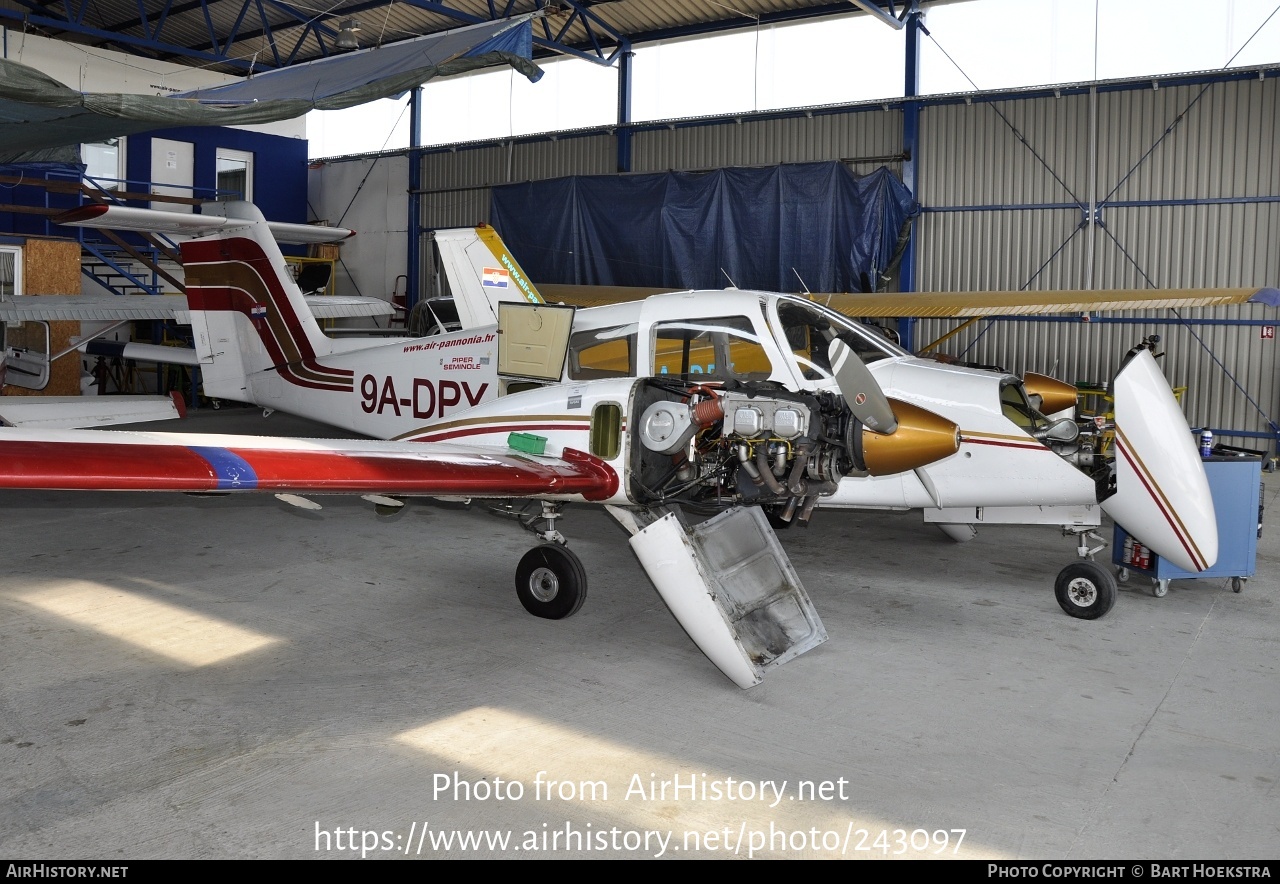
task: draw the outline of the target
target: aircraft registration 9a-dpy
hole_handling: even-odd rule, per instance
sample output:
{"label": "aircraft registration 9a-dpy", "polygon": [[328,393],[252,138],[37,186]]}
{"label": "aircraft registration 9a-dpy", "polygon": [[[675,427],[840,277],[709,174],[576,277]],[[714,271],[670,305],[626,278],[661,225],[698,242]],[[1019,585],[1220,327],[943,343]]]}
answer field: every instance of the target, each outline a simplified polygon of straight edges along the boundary
{"label": "aircraft registration 9a-dpy", "polygon": [[[265,221],[249,203],[204,205],[204,215],[226,220],[182,243],[190,317],[206,395],[294,413],[376,438],[345,441],[104,431],[0,429],[0,488],[268,492],[280,495],[362,494],[388,506],[409,495],[538,500],[542,541],[516,567],[517,597],[532,614],[557,620],[577,612],[586,595],[587,575],[556,527],[565,503],[600,503],[628,532],[639,562],[686,631],[714,663],[741,688],[826,639],[824,626],[769,523],[807,522],[817,508],[922,509],[941,524],[1012,521],[1063,525],[1080,534],[1080,561],[1062,570],[1056,592],[1064,611],[1085,619],[1104,615],[1116,597],[1112,575],[1089,560],[1088,536],[1105,509],[1160,555],[1189,570],[1205,569],[1216,559],[1216,524],[1205,474],[1182,414],[1149,351],[1139,350],[1115,379],[1117,457],[1113,463],[1094,454],[1089,426],[1043,415],[1075,400],[1070,388],[1046,378],[1021,378],[915,358],[875,331],[801,297],[747,290],[684,292],[587,310],[544,303],[496,238],[457,240],[457,266],[507,272],[475,273],[474,296],[456,285],[455,296],[467,298],[468,328],[424,338],[331,339],[306,308]],[[60,222],[112,225],[111,210],[94,209]],[[184,216],[144,220],[181,226]]]}

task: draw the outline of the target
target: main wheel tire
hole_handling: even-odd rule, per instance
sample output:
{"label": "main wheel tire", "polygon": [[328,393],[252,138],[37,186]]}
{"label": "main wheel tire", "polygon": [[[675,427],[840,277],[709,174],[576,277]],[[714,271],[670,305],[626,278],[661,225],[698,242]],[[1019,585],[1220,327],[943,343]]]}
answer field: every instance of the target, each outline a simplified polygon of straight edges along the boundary
{"label": "main wheel tire", "polygon": [[1117,588],[1113,575],[1106,569],[1089,560],[1071,563],[1060,571],[1055,584],[1055,594],[1060,607],[1069,615],[1082,619],[1096,619],[1107,613],[1114,605]]}
{"label": "main wheel tire", "polygon": [[516,570],[515,581],[517,594],[524,608],[534,616],[556,620],[566,618],[579,611],[587,595],[587,580],[585,570],[577,556],[565,547],[552,543],[547,543],[534,548],[523,556]]}

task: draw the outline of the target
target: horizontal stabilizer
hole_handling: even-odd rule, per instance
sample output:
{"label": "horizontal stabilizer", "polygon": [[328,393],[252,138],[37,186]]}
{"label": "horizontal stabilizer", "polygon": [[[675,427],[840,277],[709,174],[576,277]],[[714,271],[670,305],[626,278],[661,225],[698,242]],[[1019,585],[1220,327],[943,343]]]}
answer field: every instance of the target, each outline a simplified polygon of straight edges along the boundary
{"label": "horizontal stabilizer", "polygon": [[184,418],[185,409],[180,400],[170,396],[150,395],[90,395],[61,397],[41,396],[0,396],[0,424],[9,427],[73,429],[88,428]]}
{"label": "horizontal stabilizer", "polygon": [[[49,321],[113,322],[139,320],[173,320],[181,324],[190,324],[190,315],[186,297],[179,295],[152,296],[148,295],[100,296],[41,295],[15,297],[0,303],[0,322]],[[314,295],[305,299],[316,319],[356,318],[391,315],[395,310],[389,302],[378,298],[346,296]]]}
{"label": "horizontal stabilizer", "polygon": [[[104,229],[142,231],[177,235],[200,236],[257,222],[251,219],[224,216],[216,214],[193,214],[125,206],[96,204],[80,207],[54,217],[53,223],[63,226],[86,227]],[[281,222],[265,222],[277,242],[289,244],[311,244],[339,242],[354,235],[354,231],[344,228]],[[211,208],[222,204],[208,204]]]}

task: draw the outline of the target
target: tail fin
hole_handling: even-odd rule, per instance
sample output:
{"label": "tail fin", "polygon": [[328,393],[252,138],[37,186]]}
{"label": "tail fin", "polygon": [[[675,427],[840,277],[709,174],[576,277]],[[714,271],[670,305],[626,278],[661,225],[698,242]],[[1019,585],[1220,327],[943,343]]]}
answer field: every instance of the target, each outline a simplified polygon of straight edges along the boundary
{"label": "tail fin", "polygon": [[201,368],[205,396],[259,402],[263,397],[254,395],[255,382],[280,379],[297,386],[316,389],[351,390],[354,381],[351,370],[328,368],[318,361],[334,352],[334,342],[323,334],[285,262],[277,242],[303,243],[336,241],[353,235],[347,229],[267,222],[255,205],[239,201],[203,203],[200,216],[118,206],[89,206],[54,219],[64,225],[146,230],[194,236],[180,243],[190,317]]}
{"label": "tail fin", "polygon": [[546,302],[492,227],[482,225],[474,228],[438,230],[434,236],[462,328],[466,329],[495,324],[497,320],[497,304],[504,301],[515,301],[541,304]]}
{"label": "tail fin", "polygon": [[206,236],[181,243],[192,326],[201,360],[205,394],[212,397],[259,401],[250,391],[253,376],[274,369],[281,379],[293,385],[315,389],[350,390],[353,382],[351,370],[326,368],[318,360],[333,354],[334,342],[323,334],[285,262],[272,231],[257,208],[246,202],[204,204],[204,214],[216,214],[239,224],[222,228]]}

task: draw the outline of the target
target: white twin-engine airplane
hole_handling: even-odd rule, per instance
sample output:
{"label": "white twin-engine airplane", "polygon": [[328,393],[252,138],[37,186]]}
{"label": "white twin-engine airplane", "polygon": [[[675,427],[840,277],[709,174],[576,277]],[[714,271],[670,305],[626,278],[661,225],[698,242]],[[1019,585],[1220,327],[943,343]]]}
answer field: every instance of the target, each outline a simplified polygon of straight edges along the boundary
{"label": "white twin-engine airplane", "polygon": [[[1216,520],[1205,474],[1185,418],[1149,350],[1138,348],[1115,378],[1115,461],[1095,457],[1072,417],[1075,389],[1042,376],[1018,377],[915,358],[874,330],[803,298],[750,290],[682,292],[588,309],[545,304],[494,236],[465,239],[445,257],[473,270],[474,295],[454,289],[464,329],[425,338],[358,339],[326,337],[308,309],[260,212],[247,203],[206,204],[202,231],[181,244],[190,317],[206,395],[287,411],[377,438],[351,441],[81,430],[0,429],[0,487],[79,490],[258,491],[284,495],[361,494],[388,506],[409,495],[541,500],[540,544],[516,568],[517,596],[532,614],[558,620],[579,610],[588,588],[584,569],[555,527],[564,503],[601,503],[628,532],[640,563],[682,626],[712,661],[741,688],[757,684],[765,671],[825,641],[827,633],[769,524],[808,520],[815,508],[920,509],[959,538],[974,521],[1055,524],[1078,534],[1080,560],[1062,570],[1055,590],[1064,611],[1089,620],[1112,606],[1116,587],[1110,572],[1090,560],[1102,509],[1158,554],[1190,571],[1207,569],[1217,558]],[[58,223],[182,225],[184,215],[91,207],[61,218]]]}

